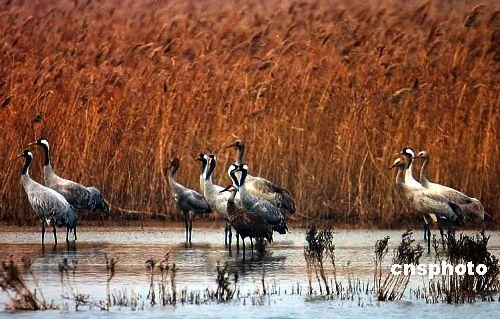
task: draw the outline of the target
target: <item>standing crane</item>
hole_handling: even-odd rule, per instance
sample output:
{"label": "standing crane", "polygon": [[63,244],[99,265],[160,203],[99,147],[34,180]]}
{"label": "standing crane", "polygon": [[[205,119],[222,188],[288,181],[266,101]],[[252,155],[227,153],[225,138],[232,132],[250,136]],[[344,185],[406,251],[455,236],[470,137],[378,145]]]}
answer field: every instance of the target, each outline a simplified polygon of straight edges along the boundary
{"label": "standing crane", "polygon": [[86,187],[76,182],[59,177],[54,171],[51,165],[50,154],[50,149],[49,142],[44,138],[43,138],[29,144],[40,146],[44,152],[44,184],[64,196],[68,203],[77,209],[86,209],[92,211],[100,210],[105,218],[109,218],[109,205],[97,188],[93,187]]}
{"label": "standing crane", "polygon": [[42,247],[44,246],[45,226],[45,222],[49,226],[52,221],[53,232],[55,245],[57,245],[56,227],[66,227],[66,242],[69,243],[68,234],[73,230],[75,242],[77,238],[76,232],[77,220],[77,214],[75,208],[71,206],[63,196],[54,190],[40,184],[32,179],[29,174],[29,168],[32,162],[33,156],[32,151],[25,150],[17,157],[23,157],[25,160],[22,170],[21,177],[23,186],[31,206],[42,223]]}
{"label": "standing crane", "polygon": [[229,220],[227,208],[227,202],[230,196],[231,196],[229,192],[220,192],[225,189],[218,185],[214,185],[212,178],[216,165],[217,158],[215,154],[210,154],[208,158],[208,165],[206,173],[206,177],[204,181],[203,192],[204,195],[211,208],[218,213],[219,217],[226,222],[224,233],[225,233],[225,246],[231,248],[232,237],[232,233],[231,226]]}
{"label": "standing crane", "polygon": [[238,191],[236,199],[237,204],[241,207],[256,214],[260,215],[271,225],[272,229],[280,234],[285,234],[288,229],[286,221],[280,210],[272,203],[265,199],[249,194],[246,189],[246,184],[245,180],[248,175],[248,166],[245,164],[240,164],[237,170],[230,171],[229,174],[234,183],[237,179],[236,172],[241,172],[240,180],[237,186],[238,187]]}
{"label": "standing crane", "polygon": [[[231,225],[237,232],[242,239],[243,253],[243,259],[245,259],[245,238],[249,237],[251,242],[251,253],[253,259],[253,239],[261,239],[265,238],[270,244],[272,241],[272,236],[273,230],[270,224],[266,220],[263,215],[257,214],[240,207],[235,204],[235,196],[240,189],[244,178],[243,173],[239,182],[235,174],[232,174],[231,177],[233,184],[220,191],[222,193],[227,191],[230,192],[230,197],[228,198],[227,205],[228,218]],[[237,184],[237,187],[233,186]]]}
{"label": "standing crane", "polygon": [[486,214],[483,206],[478,199],[470,197],[459,191],[452,188],[431,182],[427,179],[428,167],[430,161],[430,157],[427,152],[423,151],[418,153],[417,158],[423,159],[422,167],[420,173],[420,182],[423,187],[427,189],[435,195],[440,196],[444,199],[454,202],[458,205],[468,218],[473,219],[477,219],[483,222]]}
{"label": "standing crane", "polygon": [[[261,177],[256,177],[251,175],[247,175],[246,180],[246,191],[251,195],[263,198],[277,206],[280,210],[285,211],[291,214],[295,212],[295,202],[290,192],[284,188],[280,187],[266,179]],[[243,163],[243,157],[245,149],[245,145],[243,141],[237,140],[232,144],[226,147],[229,148],[236,148],[238,152],[236,162],[237,166]]]}
{"label": "standing crane", "polygon": [[171,162],[168,174],[168,181],[174,200],[185,219],[185,225],[186,243],[191,245],[192,223],[195,215],[211,213],[212,211],[209,205],[201,194],[178,183],[175,177],[180,165],[180,161],[176,156]]}

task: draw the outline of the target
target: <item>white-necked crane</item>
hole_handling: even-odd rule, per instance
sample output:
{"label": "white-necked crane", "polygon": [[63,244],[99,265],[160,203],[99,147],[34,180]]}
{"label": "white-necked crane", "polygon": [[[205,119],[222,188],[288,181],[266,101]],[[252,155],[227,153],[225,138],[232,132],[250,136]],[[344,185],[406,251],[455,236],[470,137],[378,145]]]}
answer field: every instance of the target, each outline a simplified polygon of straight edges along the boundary
{"label": "white-necked crane", "polygon": [[[287,190],[275,184],[264,178],[253,176],[248,174],[246,178],[246,191],[251,195],[263,198],[274,204],[276,206],[281,210],[285,211],[292,214],[295,212],[295,203],[291,193]],[[237,140],[232,144],[226,147],[229,148],[236,148],[238,152],[236,162],[237,166],[243,163],[243,159],[245,148],[244,142],[240,140]]]}
{"label": "white-necked crane", "polygon": [[203,193],[212,210],[216,211],[220,218],[226,222],[224,233],[225,233],[225,246],[230,248],[232,241],[232,232],[229,220],[227,208],[227,202],[230,196],[231,196],[229,192],[221,192],[225,188],[214,184],[212,178],[216,165],[217,158],[215,154],[210,154],[208,158],[208,162],[205,180],[204,181]]}
{"label": "white-necked crane", "polygon": [[[404,147],[399,154],[406,156],[406,166],[404,178],[405,183],[410,187],[417,188],[423,187],[413,176],[413,172],[412,170],[415,153],[413,149],[408,147]],[[424,231],[424,240],[427,240],[430,244],[431,234],[430,227],[428,219],[432,220],[437,223],[443,240],[443,246],[444,242],[443,230],[441,224],[441,222],[435,214],[429,213],[431,214],[423,214],[422,217],[424,224],[423,233]]]}
{"label": "white-necked crane", "polygon": [[[398,157],[389,169],[397,168],[396,185],[401,192],[405,195],[414,209],[421,214],[434,214],[439,218],[445,218],[448,222],[450,233],[452,225],[460,226],[464,226],[464,214],[458,205],[433,194],[429,192],[423,186],[415,187],[414,185],[406,183],[404,177],[405,170],[407,169],[407,165]],[[430,252],[430,238],[428,238],[428,252]]]}
{"label": "white-necked crane", "polygon": [[171,191],[174,200],[185,219],[186,244],[187,242],[191,246],[192,223],[195,215],[211,213],[212,211],[209,205],[203,196],[194,190],[188,188],[178,183],[175,178],[177,172],[180,166],[180,161],[176,156],[171,162],[168,173],[168,181]]}
{"label": "white-necked crane", "polygon": [[[240,207],[235,204],[235,197],[238,190],[234,185],[231,185],[221,191],[221,193],[228,191],[230,194],[227,204],[228,219],[231,225],[237,232],[242,239],[243,255],[243,259],[245,259],[245,238],[249,237],[251,242],[251,253],[253,259],[253,239],[266,239],[270,244],[272,241],[272,235],[273,231],[271,225],[269,225],[263,216],[252,212]],[[232,182],[238,184],[236,180]]]}
{"label": "white-necked crane", "polygon": [[430,161],[430,157],[427,152],[423,151],[418,153],[417,158],[423,159],[422,167],[420,173],[420,182],[422,186],[430,191],[436,196],[440,196],[444,199],[448,200],[457,204],[469,219],[474,219],[484,221],[485,215],[486,214],[483,206],[478,199],[470,197],[463,193],[452,188],[435,183],[430,182],[427,177],[428,167]]}
{"label": "white-necked crane", "polygon": [[240,164],[237,170],[231,170],[229,174],[233,182],[238,180],[236,174],[239,170],[241,174],[238,185],[237,184],[238,190],[236,200],[236,204],[245,209],[261,216],[265,219],[267,223],[271,225],[272,229],[280,234],[285,234],[288,229],[285,217],[284,217],[279,208],[269,201],[265,199],[249,194],[246,189],[246,184],[245,180],[248,175],[248,168],[247,164]]}
{"label": "white-necked crane", "polygon": [[29,174],[29,168],[32,162],[33,156],[32,151],[25,150],[17,157],[23,157],[25,160],[22,170],[21,176],[23,186],[31,206],[42,223],[42,248],[44,244],[45,228],[45,222],[49,226],[52,221],[53,232],[55,245],[57,245],[56,227],[66,227],[66,241],[69,242],[68,235],[70,231],[74,231],[74,239],[77,239],[76,231],[77,221],[77,214],[75,208],[69,204],[63,196],[54,190],[40,184],[32,179]]}
{"label": "white-necked crane", "polygon": [[105,218],[109,218],[109,205],[97,188],[93,187],[86,187],[73,181],[59,177],[54,171],[51,165],[50,154],[50,149],[49,142],[44,138],[36,140],[36,141],[28,145],[36,145],[41,147],[44,152],[44,184],[64,196],[68,203],[77,209],[84,209],[92,211],[100,210]]}

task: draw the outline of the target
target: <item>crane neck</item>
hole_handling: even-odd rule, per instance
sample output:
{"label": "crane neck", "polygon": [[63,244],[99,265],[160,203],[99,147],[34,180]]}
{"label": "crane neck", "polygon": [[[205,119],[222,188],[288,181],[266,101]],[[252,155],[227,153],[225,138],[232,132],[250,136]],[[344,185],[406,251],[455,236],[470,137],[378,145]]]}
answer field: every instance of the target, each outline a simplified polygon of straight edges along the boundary
{"label": "crane neck", "polygon": [[206,173],[207,165],[207,159],[205,158],[200,158],[201,164],[201,168],[200,175],[202,175],[202,177]]}
{"label": "crane neck", "polygon": [[238,146],[238,152],[236,164],[238,165],[242,163],[243,162],[243,158],[245,149],[243,142],[241,142]]}
{"label": "crane neck", "polygon": [[416,181],[413,176],[412,172],[413,162],[412,164],[413,160],[410,158],[407,160],[409,161],[405,171],[405,179],[406,183],[413,182],[413,181],[417,182]]}
{"label": "crane neck", "polygon": [[425,157],[423,162],[422,165],[420,173],[420,184],[421,182],[422,186],[427,187],[429,184],[429,182],[427,178],[428,172],[428,167],[430,159],[429,157]]}
{"label": "crane neck", "polygon": [[22,168],[22,173],[21,175],[29,176],[29,168],[32,162],[32,158],[30,157],[26,157],[25,160],[24,164]]}
{"label": "crane neck", "polygon": [[402,189],[406,186],[405,183],[405,176],[404,171],[409,171],[403,167],[398,167],[398,169],[396,177],[396,184],[398,187],[398,188]]}
{"label": "crane neck", "polygon": [[50,164],[50,150],[48,145],[44,144],[39,144],[42,148],[44,152],[44,166],[49,166]]}
{"label": "crane neck", "polygon": [[216,161],[215,159],[211,159],[209,162],[207,169],[206,175],[205,178],[207,181],[210,180],[212,180],[212,176],[216,166]]}
{"label": "crane neck", "polygon": [[228,213],[230,213],[236,211],[236,208],[234,200],[235,200],[236,192],[237,191],[232,191],[230,197],[228,198],[227,205],[227,209]]}
{"label": "crane neck", "polygon": [[178,165],[172,164],[168,172],[168,180],[171,185],[176,183],[176,176],[175,176],[177,171],[179,167]]}

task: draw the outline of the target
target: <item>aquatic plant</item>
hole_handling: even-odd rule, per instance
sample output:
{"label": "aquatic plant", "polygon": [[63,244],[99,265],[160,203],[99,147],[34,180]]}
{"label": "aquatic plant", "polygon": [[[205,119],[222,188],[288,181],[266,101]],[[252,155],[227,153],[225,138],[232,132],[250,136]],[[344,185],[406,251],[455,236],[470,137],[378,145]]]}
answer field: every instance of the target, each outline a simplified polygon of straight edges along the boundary
{"label": "aquatic plant", "polygon": [[[22,257],[22,261],[22,271],[14,261],[12,258],[7,261],[3,261],[1,265],[0,280],[0,288],[5,292],[6,292],[10,300],[10,308],[14,310],[41,310],[56,309],[58,308],[53,302],[49,303],[45,300],[42,291],[39,287],[37,278],[32,270],[32,263],[31,259]],[[29,288],[21,271],[29,273],[35,285],[35,289]]]}
{"label": "aquatic plant", "polygon": [[377,240],[374,247],[374,261],[375,269],[374,267],[373,290],[378,290],[381,284],[382,272],[382,262],[386,255],[388,251],[388,242],[390,237],[386,236],[385,238]]}
{"label": "aquatic plant", "polygon": [[111,305],[111,301],[110,284],[111,281],[115,275],[116,267],[117,262],[118,264],[118,258],[112,257],[108,258],[108,254],[104,254],[106,266],[106,298],[105,302],[102,303],[102,307],[104,310],[108,310]]}
{"label": "aquatic plant", "polygon": [[155,291],[154,286],[154,278],[156,261],[155,261],[151,258],[149,258],[145,263],[146,267],[150,272],[150,283],[149,290],[147,295],[147,299],[150,299],[152,305],[156,304]]}
{"label": "aquatic plant", "polygon": [[[455,273],[442,276],[436,291],[448,303],[456,303],[471,302],[475,301],[478,295],[484,300],[489,299],[500,289],[499,280],[500,269],[498,258],[488,250],[487,246],[490,236],[486,236],[484,230],[474,236],[469,236],[463,233],[457,238],[451,235],[448,239],[448,248],[446,252],[446,258],[448,263],[454,267],[459,264],[466,264],[470,262],[474,265],[484,264],[488,271],[483,275],[479,275],[474,271],[472,275],[467,272],[463,275],[459,275]],[[431,282],[429,286],[436,282]]]}
{"label": "aquatic plant", "polygon": [[[215,298],[220,301],[225,302],[233,299],[236,289],[239,278],[238,272],[231,270],[228,263],[226,262],[222,265],[217,261],[216,272],[217,272],[216,277],[217,288],[215,294]],[[231,283],[231,273],[234,280]]]}
{"label": "aquatic plant", "polygon": [[[419,264],[419,260],[423,253],[423,247],[419,244],[414,244],[415,240],[412,237],[412,232],[410,230],[402,234],[402,239],[400,244],[396,247],[394,251],[393,264],[406,265],[412,264],[416,266]],[[401,299],[409,282],[411,274],[406,274],[402,273],[398,275],[391,272],[389,272],[384,281],[378,288],[378,301],[392,301]]]}
{"label": "aquatic plant", "polygon": [[313,269],[319,286],[320,294],[323,294],[321,282],[322,281],[325,287],[326,295],[330,295],[331,291],[328,281],[327,274],[325,270],[325,261],[329,258],[332,264],[333,270],[333,275],[337,292],[339,291],[338,284],[336,278],[335,251],[335,246],[333,242],[333,230],[329,227],[319,230],[313,224],[308,230],[306,234],[306,240],[309,245],[304,247],[304,256],[306,261],[306,265],[309,283],[309,291],[312,295],[312,271]]}

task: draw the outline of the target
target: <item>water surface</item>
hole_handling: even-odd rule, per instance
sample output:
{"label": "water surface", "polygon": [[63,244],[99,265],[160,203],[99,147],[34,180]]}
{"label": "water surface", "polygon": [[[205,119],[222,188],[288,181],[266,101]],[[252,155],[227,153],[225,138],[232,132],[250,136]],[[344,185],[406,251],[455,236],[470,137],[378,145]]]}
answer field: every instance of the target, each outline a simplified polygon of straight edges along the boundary
{"label": "water surface", "polygon": [[[126,307],[112,307],[110,313],[95,309],[75,312],[70,302],[67,310],[29,313],[29,318],[45,317],[49,313],[55,318],[73,317],[90,318],[97,315],[107,317],[168,317],[219,318],[223,312],[225,318],[320,318],[343,317],[363,318],[367,316],[388,318],[405,316],[409,311],[416,316],[427,317],[437,314],[442,317],[500,317],[500,302],[479,302],[462,305],[426,304],[424,300],[417,300],[408,288],[402,301],[380,303],[373,296],[363,294],[351,301],[311,299],[304,295],[308,284],[302,248],[306,245],[304,229],[294,229],[287,236],[275,235],[275,242],[269,246],[269,254],[262,258],[251,259],[248,251],[246,261],[233,250],[231,255],[223,245],[223,230],[209,228],[197,228],[193,230],[193,247],[185,247],[182,227],[144,229],[111,229],[81,228],[76,245],[68,248],[65,243],[61,243],[53,250],[51,234],[47,236],[45,251],[41,249],[39,232],[34,229],[0,231],[0,254],[4,259],[11,255],[16,261],[26,256],[34,261],[33,268],[46,299],[61,303],[61,294],[73,291],[88,294],[96,301],[103,299],[105,295],[106,280],[105,255],[119,259],[115,276],[111,282],[111,290],[132,292],[141,294],[144,300],[149,288],[149,275],[144,262],[150,258],[159,261],[170,251],[170,262],[176,264],[178,270],[176,280],[178,290],[199,291],[216,288],[215,280],[217,263],[229,262],[230,268],[237,271],[240,279],[238,287],[241,296],[251,295],[257,291],[262,291],[263,272],[268,291],[275,287],[277,293],[258,299],[250,297],[227,303],[212,302],[200,305],[155,306],[145,305],[144,309],[133,311]],[[373,245],[377,239],[390,236],[390,248],[383,265],[387,270],[392,260],[392,249],[400,242],[402,231],[367,231],[335,230],[335,237],[338,280],[346,284],[350,278],[371,284],[373,273]],[[77,264],[75,273],[69,275],[69,284],[62,288],[58,266],[64,257]],[[492,232],[489,247],[494,254],[500,256],[500,232]],[[424,279],[416,276],[411,280],[409,289],[423,285]],[[25,317],[28,313],[2,311],[0,316]],[[434,255],[425,254],[421,262],[430,263],[434,261]],[[5,304],[9,301],[5,293],[0,292],[0,303]],[[413,237],[420,241],[423,233],[417,231]],[[301,295],[295,294],[298,286],[301,290]],[[64,239],[61,232],[58,240]]]}

